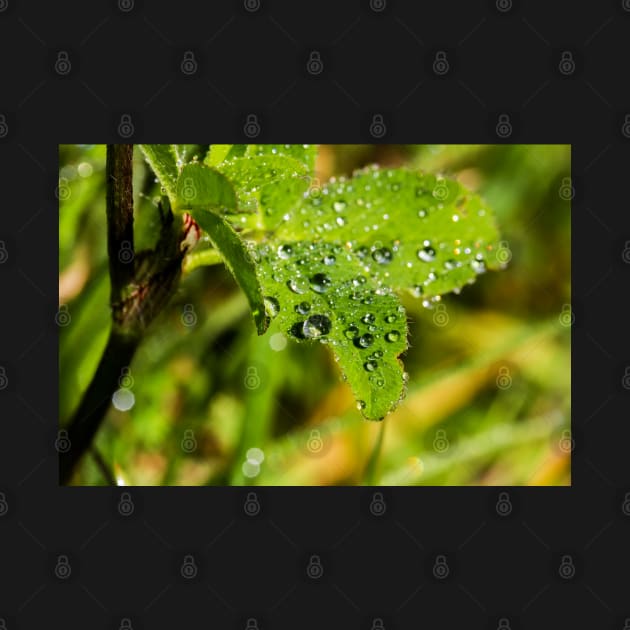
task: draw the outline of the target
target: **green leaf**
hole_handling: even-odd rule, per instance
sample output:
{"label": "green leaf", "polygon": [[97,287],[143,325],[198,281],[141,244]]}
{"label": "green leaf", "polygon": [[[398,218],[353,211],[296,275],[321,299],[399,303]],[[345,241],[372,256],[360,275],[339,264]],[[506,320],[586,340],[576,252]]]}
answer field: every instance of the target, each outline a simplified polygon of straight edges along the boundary
{"label": "green leaf", "polygon": [[459,290],[487,269],[502,267],[497,241],[499,237],[492,214],[479,197],[451,179],[400,169],[372,169],[359,172],[351,179],[332,180],[321,187],[287,189],[287,181],[266,188],[261,196],[263,220],[276,229],[260,249],[259,279],[268,303],[285,333],[297,340],[317,340],[329,344],[366,418],[381,419],[397,404],[405,389],[404,371],[398,357],[407,347],[407,324],[404,310],[393,290],[409,289],[418,297],[423,296],[428,307],[446,292]]}
{"label": "green leaf", "polygon": [[219,209],[223,211],[236,211],[237,207],[236,195],[233,187],[225,176],[213,169],[202,164],[193,162],[185,165],[182,169],[177,180],[176,195],[176,205],[178,209]]}
{"label": "green leaf", "polygon": [[174,145],[177,157],[181,165],[189,162],[196,158],[200,161],[203,161],[208,151],[208,145],[194,144],[178,144]]}
{"label": "green leaf", "polygon": [[[401,169],[370,169],[358,173],[351,179],[334,180],[311,192],[299,203],[295,203],[278,226],[274,238],[278,240],[309,240],[315,238],[332,243],[343,243],[360,260],[366,271],[377,282],[394,289],[408,289],[415,295],[430,298],[461,288],[488,269],[502,268],[502,259],[498,242],[499,236],[492,212],[480,198],[453,179]],[[270,208],[272,216],[276,216],[274,203],[263,196],[262,202],[264,215]]]}
{"label": "green leaf", "polygon": [[177,157],[174,145],[164,144],[141,144],[139,146],[147,161],[163,187],[164,187],[171,202],[174,202],[176,198],[176,185],[178,176]]}
{"label": "green leaf", "polygon": [[329,344],[336,357],[365,417],[371,419],[381,419],[400,401],[404,388],[403,368],[398,356],[407,348],[407,324],[403,308],[397,296],[390,291],[381,287],[365,274],[361,262],[341,245],[305,241],[280,244],[277,248],[265,244],[259,248],[258,274],[270,315],[277,317],[280,329],[296,341],[317,340]]}
{"label": "green leaf", "polygon": [[317,152],[317,145],[309,144],[286,144],[282,145],[262,144],[247,145],[246,156],[281,156],[293,158],[301,163],[309,174],[313,174]]}
{"label": "green leaf", "polygon": [[225,160],[233,145],[229,144],[211,144],[209,150],[204,161],[205,164],[212,167],[215,167]]}
{"label": "green leaf", "polygon": [[191,213],[201,228],[206,231],[213,245],[220,253],[226,265],[247,297],[256,326],[258,334],[263,334],[268,326],[269,320],[265,311],[265,306],[260,286],[257,279],[255,263],[246,246],[233,229],[223,218],[211,211],[200,209],[193,209]]}

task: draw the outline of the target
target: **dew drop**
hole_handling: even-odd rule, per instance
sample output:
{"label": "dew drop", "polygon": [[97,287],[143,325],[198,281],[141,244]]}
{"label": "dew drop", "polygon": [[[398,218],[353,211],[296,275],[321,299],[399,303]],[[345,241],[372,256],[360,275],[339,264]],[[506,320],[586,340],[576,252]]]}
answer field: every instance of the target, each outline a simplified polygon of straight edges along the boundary
{"label": "dew drop", "polygon": [[397,316],[394,314],[390,314],[385,317],[385,322],[390,324],[397,320]]}
{"label": "dew drop", "polygon": [[372,253],[372,257],[377,263],[382,264],[388,264],[392,259],[393,255],[390,249],[384,247],[376,249]]}
{"label": "dew drop", "polygon": [[332,327],[330,319],[327,316],[315,314],[307,318],[303,324],[302,331],[305,338],[311,339],[320,337],[329,333]]}
{"label": "dew drop", "polygon": [[337,216],[335,220],[336,224],[341,227],[345,225],[346,224],[346,220],[344,217],[340,216]]}
{"label": "dew drop", "polygon": [[309,302],[304,301],[294,306],[295,310],[297,313],[302,315],[306,315],[310,312],[311,306]]}
{"label": "dew drop", "polygon": [[368,279],[364,276],[360,275],[355,277],[352,281],[353,285],[355,286],[359,286],[366,283]]}
{"label": "dew drop", "polygon": [[308,289],[308,285],[307,280],[301,277],[296,277],[298,278],[293,278],[287,281],[287,285],[289,289],[293,292],[297,294],[304,294]]}
{"label": "dew drop", "polygon": [[444,266],[447,270],[451,270],[457,268],[458,264],[455,260],[451,259],[448,260],[444,262]]}
{"label": "dew drop", "polygon": [[436,253],[434,249],[429,245],[425,245],[425,246],[417,251],[417,255],[419,259],[425,262],[431,262],[435,259]]}
{"label": "dew drop", "polygon": [[386,341],[391,342],[397,342],[400,338],[400,333],[397,331],[393,330],[393,331],[388,332],[385,336]]}
{"label": "dew drop", "polygon": [[323,293],[327,291],[331,286],[331,282],[330,277],[323,273],[316,273],[310,280],[312,289],[318,293]]}
{"label": "dew drop", "polygon": [[343,200],[338,200],[333,203],[333,208],[335,212],[342,212],[346,209],[347,205],[347,203]]}
{"label": "dew drop", "polygon": [[418,211],[418,217],[422,219],[426,218],[427,215],[427,211],[424,209],[422,209]]}
{"label": "dew drop", "polygon": [[369,372],[372,372],[376,370],[379,364],[375,361],[369,360],[364,363],[364,369]]}
{"label": "dew drop", "polygon": [[278,246],[277,253],[278,257],[279,257],[286,260],[287,259],[292,255],[293,251],[291,245],[285,244]]}
{"label": "dew drop", "polygon": [[362,410],[365,409],[366,405],[365,401],[361,400],[358,400],[357,403],[357,408],[358,410]]}
{"label": "dew drop", "polygon": [[265,296],[264,301],[266,311],[271,318],[275,318],[278,314],[280,310],[280,305],[277,299],[271,296]]}
{"label": "dew drop", "polygon": [[380,350],[376,350],[375,352],[374,350],[373,357],[376,358],[382,358],[383,354],[384,353]]}
{"label": "dew drop", "polygon": [[323,263],[326,265],[331,265],[335,263],[336,262],[336,258],[334,255],[330,254],[326,255],[323,259]]}
{"label": "dew drop", "polygon": [[361,319],[362,322],[366,324],[373,324],[377,320],[376,319],[375,315],[371,313],[366,313]]}
{"label": "dew drop", "polygon": [[357,336],[359,331],[358,330],[357,326],[353,325],[351,325],[344,331],[344,335],[349,339],[353,339]]}
{"label": "dew drop", "polygon": [[369,333],[366,333],[355,339],[355,345],[360,348],[368,348],[374,343],[374,339],[373,335]]}

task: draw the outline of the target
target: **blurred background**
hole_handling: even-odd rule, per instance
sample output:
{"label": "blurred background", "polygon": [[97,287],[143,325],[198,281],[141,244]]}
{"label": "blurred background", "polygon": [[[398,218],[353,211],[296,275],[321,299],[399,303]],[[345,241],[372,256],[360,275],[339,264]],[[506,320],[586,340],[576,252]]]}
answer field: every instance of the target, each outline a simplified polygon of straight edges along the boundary
{"label": "blurred background", "polygon": [[[479,192],[496,212],[508,269],[485,274],[458,295],[445,295],[440,306],[428,310],[412,295],[402,295],[410,323],[410,347],[403,359],[410,379],[406,400],[380,424],[362,419],[348,385],[343,384],[332,356],[324,345],[285,343],[270,335],[257,336],[243,295],[222,265],[198,268],[185,275],[174,299],[150,327],[95,441],[95,454],[84,458],[75,484],[106,485],[105,468],[127,485],[570,485],[571,320],[570,145],[321,145],[316,169],[321,182],[375,162],[382,166],[407,166],[456,176],[464,185]],[[105,145],[64,145],[60,146],[59,291],[59,408],[61,428],[68,422],[95,370],[108,337],[110,319],[105,206]],[[154,200],[160,188],[137,150],[134,159],[135,228],[136,250],[152,246],[159,219]]]}

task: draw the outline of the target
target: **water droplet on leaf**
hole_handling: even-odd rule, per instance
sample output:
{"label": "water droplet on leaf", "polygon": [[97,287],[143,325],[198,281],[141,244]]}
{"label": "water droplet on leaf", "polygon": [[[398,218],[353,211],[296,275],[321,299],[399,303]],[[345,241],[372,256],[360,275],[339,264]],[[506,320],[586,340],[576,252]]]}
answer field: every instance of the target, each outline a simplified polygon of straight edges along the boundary
{"label": "water droplet on leaf", "polygon": [[305,315],[309,313],[311,308],[311,306],[309,302],[303,301],[295,306],[295,310],[298,314]]}
{"label": "water droplet on leaf", "polygon": [[312,289],[318,293],[324,293],[330,288],[331,284],[331,280],[326,274],[322,273],[316,273],[310,280]]}
{"label": "water droplet on leaf", "polygon": [[327,316],[316,314],[307,318],[303,324],[303,328],[302,329],[304,337],[311,339],[320,337],[329,333],[332,326],[331,321]]}
{"label": "water droplet on leaf", "polygon": [[374,343],[374,339],[373,335],[369,333],[366,333],[355,339],[355,346],[362,348],[368,348]]}
{"label": "water droplet on leaf", "polygon": [[400,338],[400,333],[397,331],[393,330],[393,331],[388,332],[385,336],[386,341],[391,342],[395,342],[399,340]]}
{"label": "water droplet on leaf", "polygon": [[425,246],[417,251],[417,255],[419,259],[425,262],[431,262],[435,259],[436,253],[434,249],[429,245],[425,245]]}

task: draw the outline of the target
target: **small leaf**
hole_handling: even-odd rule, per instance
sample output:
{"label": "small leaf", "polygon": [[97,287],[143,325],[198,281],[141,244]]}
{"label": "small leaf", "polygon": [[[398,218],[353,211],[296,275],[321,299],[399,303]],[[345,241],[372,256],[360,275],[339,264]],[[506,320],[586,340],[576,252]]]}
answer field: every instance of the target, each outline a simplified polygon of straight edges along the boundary
{"label": "small leaf", "polygon": [[237,203],[234,189],[226,177],[213,169],[199,163],[189,163],[183,167],[177,181],[176,197],[178,209],[220,209],[224,211],[236,211]]}
{"label": "small leaf", "polygon": [[141,144],[139,146],[147,161],[163,187],[172,203],[176,198],[176,185],[178,176],[177,157],[174,145],[164,144]]}
{"label": "small leaf", "polygon": [[264,333],[269,323],[260,286],[257,279],[255,264],[246,246],[233,229],[222,217],[209,210],[193,209],[191,213],[201,228],[206,231],[213,245],[220,253],[226,265],[247,297],[257,329],[259,335]]}
{"label": "small leaf", "polygon": [[205,164],[212,167],[215,167],[225,160],[233,145],[229,144],[211,144],[209,150],[204,161]]}
{"label": "small leaf", "polygon": [[[393,289],[409,289],[417,296],[434,297],[461,288],[487,269],[502,268],[502,262],[497,254],[499,236],[492,213],[477,195],[467,190],[455,180],[403,169],[371,169],[356,173],[352,179],[331,181],[307,195],[301,203],[295,203],[278,227],[275,238],[292,240],[319,238],[327,242],[347,243],[353,253],[359,257],[369,274]],[[271,203],[263,197],[262,206]],[[270,207],[275,210],[273,200]]]}
{"label": "small leaf", "polygon": [[265,298],[273,307],[269,311],[277,318],[280,329],[296,341],[318,341],[327,343],[335,355],[366,419],[380,420],[399,402],[404,390],[403,368],[398,356],[407,348],[407,322],[398,297],[375,283],[365,274],[359,261],[341,246],[305,241],[280,244],[276,249],[268,245],[261,246],[258,273]]}
{"label": "small leaf", "polygon": [[306,176],[308,171],[301,162],[291,157],[275,155],[263,155],[252,157],[243,157],[225,161],[216,168],[229,179],[237,193],[239,208],[254,211],[259,207],[259,196],[265,191],[268,185],[290,179]]}
{"label": "small leaf", "polygon": [[311,144],[286,144],[282,145],[262,144],[254,144],[247,147],[246,156],[281,156],[290,157],[300,162],[305,167],[307,174],[313,174],[317,152],[317,145]]}

